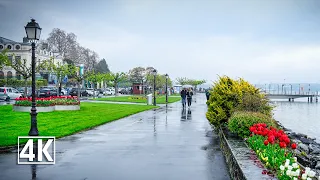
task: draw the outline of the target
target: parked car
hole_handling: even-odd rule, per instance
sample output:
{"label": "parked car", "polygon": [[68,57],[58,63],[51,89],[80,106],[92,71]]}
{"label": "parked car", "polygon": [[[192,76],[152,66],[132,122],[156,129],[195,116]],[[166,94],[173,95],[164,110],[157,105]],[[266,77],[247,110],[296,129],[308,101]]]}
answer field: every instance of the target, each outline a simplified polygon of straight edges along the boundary
{"label": "parked car", "polygon": [[86,91],[88,92],[89,96],[93,96],[95,92],[95,96],[98,96],[99,95],[99,91],[97,90],[92,89],[94,88],[87,88]]}
{"label": "parked car", "polygon": [[39,97],[46,97],[57,96],[58,95],[57,90],[53,89],[45,88],[41,89],[40,90],[38,96]]}
{"label": "parked car", "polygon": [[122,94],[129,94],[129,92],[125,89],[124,88],[120,90],[119,93]]}
{"label": "parked car", "polygon": [[115,93],[112,89],[106,88],[104,92],[104,95],[114,95]]}
{"label": "parked car", "polygon": [[[78,88],[72,88],[69,93],[70,96],[78,96]],[[82,89],[84,88],[80,89],[80,96],[88,96],[88,92],[84,89]]]}
{"label": "parked car", "polygon": [[8,100],[17,98],[22,97],[23,97],[23,93],[22,95],[18,90],[11,87],[0,87],[0,99],[3,100]]}
{"label": "parked car", "polygon": [[[32,95],[32,88],[31,87],[27,87],[27,95],[26,93],[27,97],[31,97]],[[24,95],[25,87],[20,87],[16,89],[20,92],[18,93],[20,93]]]}

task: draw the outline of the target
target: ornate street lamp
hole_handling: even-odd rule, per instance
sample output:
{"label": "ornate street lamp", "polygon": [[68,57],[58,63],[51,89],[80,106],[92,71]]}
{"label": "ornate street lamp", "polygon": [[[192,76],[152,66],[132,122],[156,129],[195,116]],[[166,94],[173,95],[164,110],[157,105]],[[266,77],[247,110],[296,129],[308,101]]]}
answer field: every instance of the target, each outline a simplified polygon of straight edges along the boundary
{"label": "ornate street lamp", "polygon": [[165,92],[166,94],[166,105],[168,102],[168,79],[169,75],[167,74],[165,74],[166,80],[166,88],[165,86],[166,90]]}
{"label": "ornate street lamp", "polygon": [[36,23],[34,19],[31,19],[31,23],[30,21],[25,27],[25,30],[27,35],[27,39],[31,42],[32,50],[32,64],[31,62],[32,68],[32,101],[31,114],[30,112],[31,118],[31,127],[29,132],[29,136],[38,136],[39,134],[37,127],[37,118],[36,99],[36,95],[35,90],[36,92],[35,73],[35,68],[36,64],[35,55],[35,45],[36,41],[40,39],[41,29],[38,23]]}
{"label": "ornate street lamp", "polygon": [[152,73],[154,76],[153,88],[153,92],[154,100],[153,105],[156,106],[156,79],[157,71],[155,68],[152,72]]}

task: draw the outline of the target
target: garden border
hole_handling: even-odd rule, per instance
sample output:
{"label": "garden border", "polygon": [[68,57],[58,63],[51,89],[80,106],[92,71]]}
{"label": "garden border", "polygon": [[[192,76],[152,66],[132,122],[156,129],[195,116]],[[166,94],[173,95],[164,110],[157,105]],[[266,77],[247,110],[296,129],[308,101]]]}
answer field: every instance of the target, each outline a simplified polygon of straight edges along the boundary
{"label": "garden border", "polygon": [[[37,112],[45,112],[62,111],[71,111],[80,110],[80,105],[54,105],[56,106],[39,107],[35,107],[37,108]],[[17,106],[13,105],[13,111],[20,112],[31,112],[31,106]]]}
{"label": "garden border", "polygon": [[[220,140],[220,147],[225,158],[231,178],[236,180],[239,179],[245,179],[249,180],[254,179],[260,179],[265,180],[274,179],[276,180],[277,178],[261,173],[267,169],[258,167],[255,163],[255,161],[261,163],[255,152],[252,151],[247,145],[244,140],[226,135],[226,134],[220,126],[218,132]],[[252,157],[257,160],[251,160]]]}

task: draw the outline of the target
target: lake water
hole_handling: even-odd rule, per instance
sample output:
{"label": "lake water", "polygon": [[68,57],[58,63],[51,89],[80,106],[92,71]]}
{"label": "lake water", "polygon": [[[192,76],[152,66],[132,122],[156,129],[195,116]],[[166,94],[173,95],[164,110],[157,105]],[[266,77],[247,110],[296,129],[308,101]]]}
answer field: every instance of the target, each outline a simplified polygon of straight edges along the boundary
{"label": "lake water", "polygon": [[280,100],[272,101],[276,107],[274,111],[274,118],[279,121],[282,125],[291,130],[298,133],[302,133],[316,139],[317,142],[320,143],[320,102],[318,103],[313,102],[309,104],[306,98],[299,98],[294,100],[296,102],[288,102],[288,100]]}

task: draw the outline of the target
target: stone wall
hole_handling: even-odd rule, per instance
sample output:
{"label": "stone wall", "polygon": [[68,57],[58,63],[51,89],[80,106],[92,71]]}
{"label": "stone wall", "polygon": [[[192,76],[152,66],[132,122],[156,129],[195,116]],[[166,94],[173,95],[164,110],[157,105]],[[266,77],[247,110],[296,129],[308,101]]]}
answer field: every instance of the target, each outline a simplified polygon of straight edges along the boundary
{"label": "stone wall", "polygon": [[249,148],[244,141],[238,137],[233,135],[227,131],[220,128],[218,134],[219,134],[220,142],[221,149],[225,157],[226,162],[229,170],[230,177],[235,180],[251,180],[256,179],[263,180],[272,179],[276,179],[275,177],[271,176],[266,173],[267,171],[259,160],[254,151]]}

